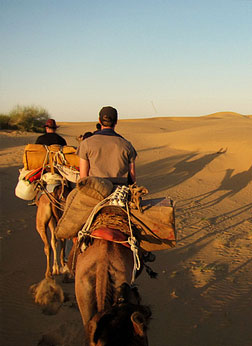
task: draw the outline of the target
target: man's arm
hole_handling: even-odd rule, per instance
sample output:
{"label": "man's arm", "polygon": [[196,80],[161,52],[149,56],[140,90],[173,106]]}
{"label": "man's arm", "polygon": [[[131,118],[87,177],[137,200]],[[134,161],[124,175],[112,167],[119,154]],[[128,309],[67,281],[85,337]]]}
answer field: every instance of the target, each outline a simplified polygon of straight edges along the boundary
{"label": "man's arm", "polygon": [[133,161],[133,162],[129,164],[129,174],[134,184],[135,181],[136,183],[136,178],[135,165],[135,161]]}
{"label": "man's arm", "polygon": [[80,178],[83,178],[88,176],[89,172],[89,161],[88,161],[84,159],[80,158]]}

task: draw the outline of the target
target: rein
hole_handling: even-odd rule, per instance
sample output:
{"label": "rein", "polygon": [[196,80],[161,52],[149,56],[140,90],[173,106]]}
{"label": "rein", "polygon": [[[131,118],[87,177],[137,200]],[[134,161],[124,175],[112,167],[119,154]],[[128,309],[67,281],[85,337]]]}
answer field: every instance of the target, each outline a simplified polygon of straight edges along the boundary
{"label": "rein", "polygon": [[[53,196],[51,192],[50,194],[41,182],[39,182],[37,183],[37,187],[44,192],[47,197],[52,205],[56,207],[58,209],[62,211],[64,211],[64,205],[60,201],[62,198],[64,191],[64,182],[62,179],[61,187],[61,191],[60,195],[58,199]],[[60,186],[59,184],[58,186]]]}

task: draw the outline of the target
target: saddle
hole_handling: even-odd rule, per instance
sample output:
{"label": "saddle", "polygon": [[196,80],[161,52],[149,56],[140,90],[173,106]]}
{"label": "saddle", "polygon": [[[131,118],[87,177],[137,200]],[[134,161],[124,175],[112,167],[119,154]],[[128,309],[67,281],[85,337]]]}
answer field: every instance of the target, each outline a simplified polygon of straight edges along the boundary
{"label": "saddle", "polygon": [[127,247],[131,247],[130,246],[127,241],[127,237],[126,234],[122,233],[120,230],[111,228],[105,226],[101,226],[93,231],[92,230],[91,236],[92,238],[101,239],[108,241],[120,243],[125,246]]}
{"label": "saddle", "polygon": [[[120,244],[129,248],[131,247],[127,241],[128,238],[126,234],[115,228],[111,228],[106,226],[99,226],[92,231],[86,240],[85,246],[91,245],[94,238],[95,239],[102,239],[108,241],[120,243]],[[78,255],[82,252],[81,249],[81,244],[78,243],[77,237],[73,237],[73,245],[68,257],[67,265],[73,276],[75,270],[76,262]]]}

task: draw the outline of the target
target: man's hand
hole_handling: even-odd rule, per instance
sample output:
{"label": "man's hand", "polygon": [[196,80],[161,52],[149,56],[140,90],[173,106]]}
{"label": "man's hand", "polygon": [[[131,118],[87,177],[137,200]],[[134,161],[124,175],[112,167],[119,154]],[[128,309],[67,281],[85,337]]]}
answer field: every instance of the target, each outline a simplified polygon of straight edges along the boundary
{"label": "man's hand", "polygon": [[135,166],[135,162],[133,162],[129,164],[129,174],[134,184],[136,181],[136,175]]}

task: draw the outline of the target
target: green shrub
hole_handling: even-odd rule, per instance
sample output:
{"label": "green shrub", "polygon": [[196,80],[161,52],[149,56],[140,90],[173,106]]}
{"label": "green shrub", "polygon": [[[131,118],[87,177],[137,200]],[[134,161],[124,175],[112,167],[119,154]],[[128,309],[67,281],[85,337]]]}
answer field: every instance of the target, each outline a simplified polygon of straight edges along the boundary
{"label": "green shrub", "polygon": [[34,106],[17,106],[9,113],[10,119],[9,123],[13,129],[14,128],[15,128],[22,131],[35,132],[43,132],[44,128],[43,126],[48,118],[49,118],[49,116],[48,112],[44,109],[40,107]]}
{"label": "green shrub", "polygon": [[10,123],[9,125],[10,120],[10,116],[4,114],[0,114],[0,129],[9,129],[10,127]]}

